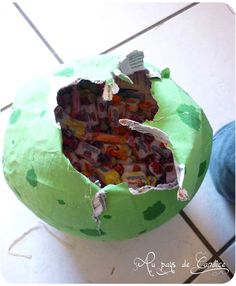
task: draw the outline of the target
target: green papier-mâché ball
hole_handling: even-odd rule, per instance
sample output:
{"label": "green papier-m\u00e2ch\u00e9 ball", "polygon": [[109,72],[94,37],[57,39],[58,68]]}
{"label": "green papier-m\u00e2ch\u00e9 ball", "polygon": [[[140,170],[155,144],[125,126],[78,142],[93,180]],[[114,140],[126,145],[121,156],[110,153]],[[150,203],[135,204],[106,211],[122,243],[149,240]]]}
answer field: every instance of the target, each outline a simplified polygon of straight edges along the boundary
{"label": "green papier-m\u00e2ch\u00e9 ball", "polygon": [[[92,199],[100,190],[98,185],[92,182],[85,176],[76,170],[65,156],[62,149],[62,137],[60,128],[56,124],[54,113],[57,92],[62,87],[73,82],[78,78],[87,78],[91,80],[108,81],[111,77],[111,71],[117,68],[119,60],[118,56],[108,54],[77,61],[70,64],[61,66],[57,72],[32,80],[19,91],[14,101],[5,137],[3,157],[3,170],[7,183],[19,199],[23,203],[40,218],[49,224],[63,231],[88,238],[100,240],[116,240],[132,238],[157,227],[166,222],[180,212],[193,197],[199,188],[207,170],[210,156],[212,141],[212,129],[203,111],[184,90],[175,83],[170,77],[168,69],[161,73],[161,78],[151,78],[151,94],[158,103],[159,109],[153,121],[146,121],[144,125],[158,128],[167,134],[171,143],[169,147],[173,153],[176,163],[184,166],[184,177],[182,185],[188,192],[189,200],[185,201],[177,200],[178,187],[170,190],[151,191],[138,195],[133,195],[129,190],[127,183],[121,183],[117,185],[107,185],[102,189],[106,195],[106,208],[99,217],[99,224],[93,217]],[[158,68],[146,63],[144,63],[146,69],[158,72]]]}

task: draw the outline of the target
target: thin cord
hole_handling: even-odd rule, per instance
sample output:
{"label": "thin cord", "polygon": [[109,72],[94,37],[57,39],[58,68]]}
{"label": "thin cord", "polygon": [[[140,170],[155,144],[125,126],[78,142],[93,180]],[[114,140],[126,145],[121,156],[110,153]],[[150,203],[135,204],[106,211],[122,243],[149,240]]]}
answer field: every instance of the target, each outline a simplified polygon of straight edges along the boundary
{"label": "thin cord", "polygon": [[73,246],[69,243],[63,240],[52,232],[44,223],[40,222],[38,222],[37,225],[34,226],[30,228],[20,236],[13,241],[10,245],[8,249],[8,254],[13,256],[22,257],[27,259],[31,259],[32,257],[32,255],[22,254],[23,253],[13,252],[12,249],[13,247],[22,240],[33,231],[43,227],[48,233],[63,245],[66,247],[73,248]]}

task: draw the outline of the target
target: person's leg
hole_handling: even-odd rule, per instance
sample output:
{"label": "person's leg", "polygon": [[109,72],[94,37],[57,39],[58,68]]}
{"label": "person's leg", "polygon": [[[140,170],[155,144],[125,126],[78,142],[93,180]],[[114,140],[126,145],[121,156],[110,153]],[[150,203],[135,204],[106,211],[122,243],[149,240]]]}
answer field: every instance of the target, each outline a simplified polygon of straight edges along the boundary
{"label": "person's leg", "polygon": [[231,202],[235,202],[235,121],[233,121],[224,126],[219,130],[218,130],[213,139],[213,144],[211,157],[209,169],[215,186],[218,192]]}

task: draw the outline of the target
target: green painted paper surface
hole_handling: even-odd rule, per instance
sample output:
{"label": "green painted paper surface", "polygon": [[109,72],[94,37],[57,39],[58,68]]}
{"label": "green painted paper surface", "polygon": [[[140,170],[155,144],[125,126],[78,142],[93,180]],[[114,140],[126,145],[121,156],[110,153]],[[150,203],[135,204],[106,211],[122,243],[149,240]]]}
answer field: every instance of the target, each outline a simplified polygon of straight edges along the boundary
{"label": "green painted paper surface", "polygon": [[[169,220],[189,203],[177,201],[177,190],[152,191],[138,196],[132,195],[129,191],[126,183],[115,185],[108,185],[103,189],[106,193],[106,210],[100,217],[101,222],[99,227],[93,219],[91,201],[99,188],[87,178],[75,170],[63,153],[61,144],[62,140],[60,129],[56,126],[53,109],[56,105],[56,92],[63,86],[72,82],[77,78],[89,78],[93,80],[109,80],[111,76],[111,71],[117,68],[119,57],[112,55],[103,55],[75,62],[68,65],[63,65],[61,69],[40,79],[33,80],[18,92],[14,102],[5,137],[3,159],[3,168],[5,177],[9,185],[18,198],[39,217],[48,223],[63,231],[89,238],[101,240],[114,240],[131,238],[155,228]],[[153,122],[145,122],[145,124],[159,128],[168,134],[171,142],[171,148],[178,164],[185,164],[186,168],[184,186],[188,191],[191,199],[197,191],[205,175],[209,162],[212,140],[212,130],[202,109],[172,79],[163,77],[162,79],[152,79],[152,93],[159,105],[159,111],[156,115]],[[155,69],[153,66],[146,64],[146,68]]]}

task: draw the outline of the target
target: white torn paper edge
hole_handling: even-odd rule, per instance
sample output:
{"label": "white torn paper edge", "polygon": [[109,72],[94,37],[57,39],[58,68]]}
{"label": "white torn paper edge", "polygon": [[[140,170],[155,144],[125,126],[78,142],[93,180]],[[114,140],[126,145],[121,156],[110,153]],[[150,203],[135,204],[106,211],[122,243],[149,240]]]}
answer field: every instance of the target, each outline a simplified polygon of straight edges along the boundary
{"label": "white torn paper edge", "polygon": [[146,185],[135,189],[131,188],[129,188],[129,191],[134,195],[138,195],[146,193],[152,190],[158,191],[169,190],[175,189],[178,185],[178,181],[176,180],[172,182],[167,184],[160,184],[155,187],[154,186]]}
{"label": "white torn paper edge", "polygon": [[188,192],[187,191],[183,186],[185,171],[185,166],[183,164],[179,164],[179,165],[175,162],[176,171],[178,183],[179,184],[179,188],[177,192],[177,199],[181,201],[184,201],[189,200]]}
{"label": "white torn paper edge", "polygon": [[115,69],[111,72],[111,73],[113,77],[113,78],[117,77],[122,80],[130,84],[133,84],[133,82],[129,76],[123,73],[117,68]]}
{"label": "white torn paper edge", "polygon": [[119,64],[119,68],[121,72],[127,75],[129,75],[133,74],[133,73],[141,70],[145,70],[144,63],[144,53],[141,51],[135,50],[133,51],[127,55],[126,56],[123,60],[121,60]]}
{"label": "white torn paper edge", "polygon": [[99,219],[99,216],[103,213],[106,208],[106,204],[105,200],[106,198],[106,194],[103,190],[99,190],[95,195],[92,201],[93,214],[93,218],[97,223]]}
{"label": "white torn paper edge", "polygon": [[161,79],[161,73],[159,71],[155,70],[156,71],[149,69],[149,72],[148,77],[151,79],[153,79],[157,78]]}
{"label": "white torn paper edge", "polygon": [[113,94],[117,94],[119,91],[119,86],[116,84],[114,79],[110,80],[111,82],[112,83],[108,83],[106,80],[105,85],[103,91],[102,97],[104,101],[111,101],[113,97]]}
{"label": "white torn paper edge", "polygon": [[106,82],[103,90],[103,95],[102,93],[103,100],[107,101],[111,101],[113,96],[112,90],[112,86],[110,85]]}

